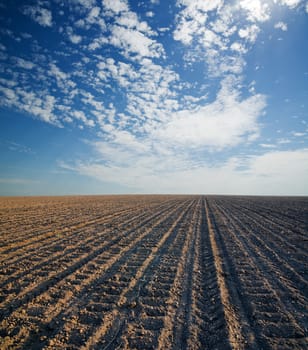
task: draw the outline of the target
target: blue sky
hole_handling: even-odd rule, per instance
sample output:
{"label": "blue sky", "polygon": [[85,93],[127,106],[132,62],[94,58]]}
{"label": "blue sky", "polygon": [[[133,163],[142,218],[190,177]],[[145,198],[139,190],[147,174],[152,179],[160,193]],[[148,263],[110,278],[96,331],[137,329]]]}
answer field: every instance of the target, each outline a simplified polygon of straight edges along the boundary
{"label": "blue sky", "polygon": [[126,0],[16,1],[0,1],[1,16],[0,40],[0,160],[0,195],[32,195],[134,193],[179,193],[289,195],[308,195],[308,2],[301,0],[184,0],[172,1],[166,0],[130,1]]}

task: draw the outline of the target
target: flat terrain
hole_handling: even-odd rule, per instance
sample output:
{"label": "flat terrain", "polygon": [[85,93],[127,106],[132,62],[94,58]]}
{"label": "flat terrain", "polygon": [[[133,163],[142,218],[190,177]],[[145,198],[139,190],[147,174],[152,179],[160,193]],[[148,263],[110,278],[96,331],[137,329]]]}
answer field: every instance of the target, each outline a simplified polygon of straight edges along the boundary
{"label": "flat terrain", "polygon": [[193,196],[86,196],[77,197],[0,198],[0,349],[7,349],[198,349],[308,349],[308,246],[308,198]]}

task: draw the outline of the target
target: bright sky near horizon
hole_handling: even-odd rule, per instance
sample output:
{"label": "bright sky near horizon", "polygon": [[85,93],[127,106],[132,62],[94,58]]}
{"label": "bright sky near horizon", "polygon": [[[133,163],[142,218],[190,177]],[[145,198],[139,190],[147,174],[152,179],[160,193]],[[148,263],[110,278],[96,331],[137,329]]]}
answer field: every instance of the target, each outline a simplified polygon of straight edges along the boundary
{"label": "bright sky near horizon", "polygon": [[0,195],[44,195],[124,193],[181,193],[287,195],[308,195],[308,1],[300,0],[146,0],[70,0],[0,1],[0,161]]}

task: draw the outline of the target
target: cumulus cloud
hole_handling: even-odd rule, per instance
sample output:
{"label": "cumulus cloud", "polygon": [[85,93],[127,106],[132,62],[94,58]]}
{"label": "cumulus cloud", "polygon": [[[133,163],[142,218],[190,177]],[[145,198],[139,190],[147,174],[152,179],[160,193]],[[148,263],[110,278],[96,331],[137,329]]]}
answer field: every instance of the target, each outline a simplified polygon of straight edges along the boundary
{"label": "cumulus cloud", "polygon": [[[206,61],[210,75],[217,77],[221,77],[229,73],[242,75],[245,67],[245,56],[256,41],[261,30],[261,26],[272,17],[275,10],[269,1],[253,0],[242,0],[234,2],[189,0],[178,0],[176,4],[180,7],[180,11],[176,17],[175,23],[176,25],[173,34],[174,39],[186,45],[184,59],[191,65],[198,61]],[[299,5],[302,0],[276,0],[276,5],[287,6],[291,9]],[[278,22],[275,27],[285,31],[287,30],[287,25],[283,22]]]}
{"label": "cumulus cloud", "polygon": [[121,87],[127,87],[135,81],[141,75],[135,71],[134,67],[130,64],[122,62],[121,61],[117,62],[111,57],[106,59],[101,60],[97,65],[99,70],[98,74],[99,78],[105,81],[110,77],[111,77],[118,82]]}
{"label": "cumulus cloud", "polygon": [[205,12],[212,11],[222,6],[223,2],[222,0],[203,1],[201,0],[178,0],[177,3],[180,6],[185,6],[186,8],[187,14],[192,15],[190,14],[196,13],[193,11],[201,11]]}
{"label": "cumulus cloud", "polygon": [[66,29],[67,34],[70,41],[74,44],[78,44],[82,41],[82,37],[79,35],[75,34],[72,27],[70,26],[69,25]]}
{"label": "cumulus cloud", "polygon": [[306,133],[304,132],[297,132],[293,131],[292,134],[293,136],[297,137],[301,137],[306,135]]}
{"label": "cumulus cloud", "polygon": [[[73,46],[66,43],[65,50],[54,52],[54,56],[46,54],[40,46],[34,42],[35,48],[35,53],[27,58],[12,58],[10,63],[16,69],[8,71],[8,75],[20,90],[6,84],[1,87],[1,105],[14,106],[20,110],[30,114],[42,120],[60,125],[66,122],[88,127],[98,126],[103,132],[110,133],[110,125],[114,125],[115,129],[121,130],[126,127],[134,127],[140,131],[143,126],[145,119],[158,118],[177,107],[176,92],[171,90],[171,86],[179,77],[167,66],[163,66],[158,63],[154,64],[152,60],[164,57],[165,53],[162,45],[156,39],[157,35],[145,21],[140,20],[136,13],[130,11],[127,1],[104,1],[102,7],[95,5],[95,1],[89,0],[72,0],[70,7],[71,15],[59,30],[59,34],[74,44],[85,43],[80,47],[78,62],[74,58],[77,52]],[[127,103],[123,108],[122,113],[116,114],[115,108],[107,101],[105,106],[103,102],[106,91],[120,89]],[[106,44],[113,45],[115,50],[124,57],[118,61],[106,58],[92,52]],[[92,28],[95,37],[91,43],[84,31],[97,24],[98,28]],[[58,99],[56,104],[51,106],[44,100],[44,96],[54,96]],[[31,89],[35,80],[41,81],[41,89],[37,91]],[[108,28],[104,26],[102,16],[106,16],[108,11],[109,21]],[[72,57],[70,66],[63,64],[62,59]],[[27,7],[28,15],[35,13],[34,8]],[[47,2],[39,2],[37,7],[47,6]],[[89,48],[91,52],[84,52],[85,47]],[[23,71],[32,69],[32,73]],[[84,90],[79,87],[81,83]]]}
{"label": "cumulus cloud", "polygon": [[192,63],[196,61],[205,60],[208,66],[209,73],[217,78],[229,73],[234,74],[242,74],[245,66],[245,62],[244,55],[249,51],[249,45],[255,42],[259,32],[259,23],[268,19],[270,15],[269,8],[266,4],[262,4],[259,0],[248,1],[244,0],[235,4],[228,4],[218,0],[211,2],[195,0],[184,0],[177,3],[183,7],[177,17],[175,29],[173,33],[174,39],[181,42],[187,46],[185,58],[187,62]]}
{"label": "cumulus cloud", "polygon": [[118,18],[116,22],[118,26],[126,27],[131,29],[135,29],[150,36],[151,35],[155,34],[150,28],[146,22],[144,21],[139,21],[137,14],[131,11],[129,11],[124,14]]}
{"label": "cumulus cloud", "polygon": [[56,103],[56,99],[53,95],[48,95],[40,96],[31,92],[28,92],[20,88],[16,88],[16,99],[12,100],[11,105],[17,108],[22,111],[26,112],[45,122],[59,126],[62,126],[55,114],[54,111]]}
{"label": "cumulus cloud", "polygon": [[[269,193],[273,192],[279,194],[286,194],[282,191],[289,191],[294,194],[307,194],[308,189],[304,179],[307,179],[308,171],[308,149],[298,149],[300,150],[277,151],[272,151],[259,156],[255,156],[248,159],[248,167],[243,173],[244,176],[255,180],[255,186],[258,186],[260,193]],[[264,184],[263,191],[260,187]]]}
{"label": "cumulus cloud", "polygon": [[[5,99],[14,100],[16,97],[16,95],[13,89],[2,86],[0,86],[0,93],[2,93],[3,97],[7,98]],[[0,98],[1,100],[1,96]],[[3,98],[2,99],[3,101]]]}
{"label": "cumulus cloud", "polygon": [[45,8],[38,6],[26,6],[24,9],[24,14],[29,16],[36,22],[42,26],[47,27],[51,27],[52,25],[52,15],[51,11]]}
{"label": "cumulus cloud", "polygon": [[174,32],[174,39],[182,42],[185,44],[190,44],[195,36],[202,36],[204,35],[209,37],[210,31],[206,29],[205,24],[207,20],[208,16],[207,12],[217,9],[222,5],[222,1],[218,0],[210,1],[188,0],[181,0],[177,2],[178,6],[185,7],[180,13],[178,17],[178,21],[177,26]]}
{"label": "cumulus cloud", "polygon": [[82,40],[82,37],[79,35],[74,34],[70,34],[69,37],[70,41],[75,44],[79,44]]}
{"label": "cumulus cloud", "polygon": [[84,7],[88,9],[89,9],[95,6],[96,0],[72,0],[72,2],[76,3],[83,6]]}
{"label": "cumulus cloud", "polygon": [[265,148],[276,148],[277,146],[278,145],[267,143],[263,143],[259,144],[260,147]]}
{"label": "cumulus cloud", "polygon": [[190,164],[187,160],[176,154],[155,155],[135,158],[136,162],[132,164],[111,164],[78,162],[74,164],[61,163],[59,166],[97,179],[101,181],[129,186],[131,192],[174,193],[234,194],[281,195],[308,195],[308,187],[305,180],[308,176],[308,149],[299,149],[284,151],[269,151],[259,155],[248,155],[244,157],[232,157],[219,164]]}
{"label": "cumulus cloud", "polygon": [[54,77],[58,80],[66,80],[67,78],[67,74],[60,70],[56,64],[52,62],[51,64],[50,62],[50,75]]}
{"label": "cumulus cloud", "polygon": [[[88,45],[89,50],[93,51],[99,49],[103,45],[108,43],[121,50],[122,55],[126,58],[134,61],[142,59],[144,57],[153,57],[158,58],[164,56],[164,50],[162,45],[152,38],[157,35],[149,26],[146,21],[141,21],[135,12],[131,11],[126,0],[103,0],[103,15],[109,17],[109,24],[107,27],[103,19],[99,18],[100,12],[99,7],[94,7],[88,15],[87,22],[95,23],[99,25],[103,32],[107,31],[104,35],[94,38],[92,42]],[[81,27],[85,25],[85,22],[82,22]]]}
{"label": "cumulus cloud", "polygon": [[87,17],[87,21],[91,23],[95,22],[98,17],[99,17],[100,13],[100,7],[96,6],[92,8],[89,13]]}
{"label": "cumulus cloud", "polygon": [[238,42],[235,42],[231,44],[230,49],[238,52],[241,54],[245,54],[247,52],[247,48],[242,44]]}
{"label": "cumulus cloud", "polygon": [[126,0],[103,0],[103,4],[106,9],[109,10],[110,10],[116,14],[118,14],[122,12],[130,10],[129,9],[128,4]]}
{"label": "cumulus cloud", "polygon": [[287,31],[288,29],[287,24],[283,22],[279,21],[281,22],[277,22],[274,26],[274,28],[279,29],[281,29],[283,31]]}
{"label": "cumulus cloud", "polygon": [[144,57],[160,57],[164,54],[164,50],[162,45],[151,39],[139,31],[127,28],[120,26],[116,25],[111,29],[112,36],[110,40],[111,44],[121,49],[123,53],[126,57],[140,59]]}
{"label": "cumulus cloud", "polygon": [[238,92],[230,87],[225,81],[215,101],[204,106],[191,111],[187,110],[176,113],[173,116],[157,133],[158,137],[167,142],[182,145],[186,147],[196,146],[197,147],[208,146],[212,149],[222,149],[226,147],[234,146],[246,140],[251,140],[258,136],[259,129],[257,121],[266,105],[265,97],[261,95],[254,95],[245,99],[241,99]]}
{"label": "cumulus cloud", "polygon": [[[128,0],[73,0],[68,7],[71,12],[67,19],[63,20],[62,30],[58,32],[65,40],[55,55],[36,44],[34,59],[17,58],[13,60],[15,71],[11,70],[11,84],[0,81],[0,105],[13,107],[46,122],[59,126],[69,123],[82,127],[91,128],[91,135],[96,135],[99,140],[91,143],[99,160],[95,162],[81,162],[71,168],[81,173],[123,185],[161,192],[173,188],[175,192],[208,192],[207,188],[202,187],[206,181],[217,189],[226,176],[230,176],[230,192],[239,180],[247,185],[256,184],[257,180],[277,177],[275,171],[263,173],[266,163],[272,161],[280,170],[282,153],[267,152],[260,156],[234,157],[215,165],[208,163],[206,158],[217,152],[240,145],[247,146],[258,137],[260,130],[260,119],[266,106],[266,96],[256,93],[256,85],[251,85],[249,91],[244,91],[242,84],[246,61],[245,56],[255,43],[263,25],[271,16],[271,8],[260,0],[228,2],[221,0],[177,0],[178,14],[169,28],[174,28],[173,37],[177,42],[179,51],[183,48],[185,64],[184,71],[180,60],[173,61],[171,55],[165,60],[168,50],[163,47],[166,28],[152,28],[144,19],[153,17],[155,7],[151,5],[138,15],[130,9]],[[52,13],[44,8],[48,2],[39,2],[39,6],[26,8],[26,14],[43,26],[52,26]],[[204,61],[204,84],[184,76],[196,61]],[[262,140],[257,143],[263,152],[273,148],[274,144]],[[292,8],[297,6],[297,0],[281,0],[278,4]],[[41,92],[32,88],[34,80],[40,81]],[[283,30],[288,29],[284,22],[278,22],[274,27]],[[283,155],[302,159],[299,152]],[[215,86],[213,90],[205,84],[213,82]],[[280,141],[276,149],[286,142]]]}
{"label": "cumulus cloud", "polygon": [[82,111],[76,110],[71,113],[72,116],[78,120],[80,120],[81,121],[83,125],[90,127],[94,127],[95,126],[95,122],[91,119],[87,118],[84,112]]}
{"label": "cumulus cloud", "polygon": [[274,0],[275,3],[277,3],[287,6],[292,9],[293,8],[297,7],[300,3],[303,0]]}
{"label": "cumulus cloud", "polygon": [[[113,116],[109,125],[104,118],[103,127],[105,133],[104,140],[91,142],[101,161],[89,162],[81,162],[72,165],[62,164],[62,166],[85,175],[109,182],[116,183],[130,187],[132,190],[158,192],[170,191],[192,193],[195,189],[198,193],[207,191],[201,187],[207,177],[213,182],[213,176],[221,179],[227,169],[237,174],[240,161],[231,161],[218,166],[204,165],[203,160],[200,164],[197,160],[205,150],[221,150],[255,138],[258,134],[258,119],[266,105],[264,96],[258,95],[253,95],[247,98],[241,98],[240,93],[234,87],[237,82],[229,78],[223,82],[219,93],[215,101],[195,110],[183,110],[179,112],[169,113],[165,119],[161,114],[158,120],[149,119],[145,120],[142,128],[120,130],[114,121]],[[109,70],[114,77],[119,76],[120,67],[115,61],[110,59],[101,62],[100,68]],[[130,71],[126,66],[123,71]],[[151,94],[143,99],[150,98]],[[122,115],[123,121],[126,115]]]}
{"label": "cumulus cloud", "polygon": [[108,38],[104,37],[97,37],[99,38],[95,38],[88,46],[88,48],[90,51],[94,51],[100,48],[102,45],[106,44],[110,43],[109,42]]}
{"label": "cumulus cloud", "polygon": [[14,57],[13,59],[15,64],[19,67],[24,69],[31,70],[35,65],[34,63],[27,60],[23,59],[19,57]]}
{"label": "cumulus cloud", "polygon": [[51,62],[49,66],[50,69],[47,73],[50,77],[56,81],[58,87],[62,89],[62,92],[66,93],[67,92],[71,89],[73,89],[76,85],[77,84],[70,79],[70,75],[61,70],[54,62]]}
{"label": "cumulus cloud", "polygon": [[256,25],[253,25],[249,26],[239,29],[238,33],[240,38],[242,38],[253,43],[256,41],[260,28]]}
{"label": "cumulus cloud", "polygon": [[270,10],[269,5],[260,0],[242,0],[241,2],[240,0],[240,5],[243,9],[247,11],[248,17],[248,19],[252,21],[252,22],[257,21],[263,22],[269,20],[270,18]]}

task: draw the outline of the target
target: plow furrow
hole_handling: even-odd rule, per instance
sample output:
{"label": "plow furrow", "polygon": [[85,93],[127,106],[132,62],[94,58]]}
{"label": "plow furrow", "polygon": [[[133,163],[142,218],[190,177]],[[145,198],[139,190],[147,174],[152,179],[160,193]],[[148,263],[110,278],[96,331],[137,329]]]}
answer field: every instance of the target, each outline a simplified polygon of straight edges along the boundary
{"label": "plow furrow", "polygon": [[308,207],[308,200],[304,198],[282,198],[202,196],[90,196],[86,197],[5,198],[0,201],[0,349],[21,349],[50,350],[57,349],[77,350],[138,349],[183,350],[306,349],[308,342],[308,317],[307,226],[305,217]]}

